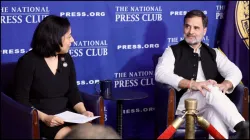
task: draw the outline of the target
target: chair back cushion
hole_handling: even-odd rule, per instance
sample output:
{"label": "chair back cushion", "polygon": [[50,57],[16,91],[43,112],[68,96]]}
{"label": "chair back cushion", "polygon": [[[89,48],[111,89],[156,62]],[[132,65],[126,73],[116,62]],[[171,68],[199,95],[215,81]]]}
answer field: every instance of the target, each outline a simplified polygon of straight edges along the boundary
{"label": "chair back cushion", "polygon": [[8,96],[12,98],[14,97],[14,74],[15,68],[17,63],[16,62],[13,62],[9,63],[2,63],[1,66],[1,92],[5,93]]}

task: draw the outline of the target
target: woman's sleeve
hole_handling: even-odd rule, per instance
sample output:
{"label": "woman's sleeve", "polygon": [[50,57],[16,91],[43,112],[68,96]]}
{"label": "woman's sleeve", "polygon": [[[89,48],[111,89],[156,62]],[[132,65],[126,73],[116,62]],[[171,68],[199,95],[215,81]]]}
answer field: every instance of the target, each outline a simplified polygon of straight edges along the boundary
{"label": "woman's sleeve", "polygon": [[29,99],[30,89],[32,84],[34,73],[35,67],[32,59],[25,55],[20,58],[19,59],[17,63],[15,71],[14,86],[14,96],[15,100],[27,106],[32,106],[30,103]]}
{"label": "woman's sleeve", "polygon": [[75,67],[72,57],[71,58],[70,54],[66,54],[66,58],[67,57],[70,69],[70,74],[69,81],[70,79],[69,84],[70,84],[69,87],[69,92],[68,90],[67,96],[71,105],[74,107],[77,103],[82,102],[82,99],[78,89],[78,87],[76,83],[76,74]]}

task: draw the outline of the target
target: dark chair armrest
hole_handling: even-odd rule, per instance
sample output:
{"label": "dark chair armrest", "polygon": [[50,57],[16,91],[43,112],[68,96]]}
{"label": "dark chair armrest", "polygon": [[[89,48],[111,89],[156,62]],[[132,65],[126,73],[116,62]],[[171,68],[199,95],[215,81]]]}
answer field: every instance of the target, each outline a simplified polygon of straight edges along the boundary
{"label": "dark chair armrest", "polygon": [[39,129],[39,123],[37,110],[23,105],[17,102],[9,97],[3,93],[1,93],[1,134],[2,132],[1,138],[6,139],[12,138],[15,139],[19,138],[24,139],[38,139],[40,138]]}
{"label": "dark chair armrest", "polygon": [[243,104],[242,102],[243,105],[242,114],[245,119],[245,120],[249,120],[249,90],[246,86],[244,89]]}
{"label": "dark chair armrest", "polygon": [[248,107],[249,109],[248,98],[249,92],[247,87],[246,87],[242,84],[238,84],[235,88],[233,92],[234,93],[228,94],[228,96],[231,100],[236,106],[238,110],[243,116],[247,121],[248,119]]}
{"label": "dark chair armrest", "polygon": [[39,120],[38,111],[36,109],[32,109],[31,113],[32,117],[32,127],[33,133],[32,131],[33,135],[32,133],[33,136],[33,139],[40,139],[40,129]]}
{"label": "dark chair armrest", "polygon": [[93,94],[89,94],[82,92],[80,92],[81,95],[85,106],[87,110],[88,110],[94,113],[95,116],[99,116],[101,117],[92,121],[93,123],[100,124],[104,125],[104,101],[102,97],[98,95]]}
{"label": "dark chair armrest", "polygon": [[158,135],[162,133],[166,128],[169,125],[173,122],[175,118],[176,102],[176,95],[175,91],[173,87],[169,85],[157,82],[155,82],[155,103],[156,115],[157,131],[156,129],[157,134],[155,135]]}
{"label": "dark chair armrest", "polygon": [[176,99],[176,93],[174,88],[172,87],[170,87],[169,90],[168,105],[168,118],[167,122],[168,126],[172,124],[172,123],[175,119],[175,114],[177,106]]}

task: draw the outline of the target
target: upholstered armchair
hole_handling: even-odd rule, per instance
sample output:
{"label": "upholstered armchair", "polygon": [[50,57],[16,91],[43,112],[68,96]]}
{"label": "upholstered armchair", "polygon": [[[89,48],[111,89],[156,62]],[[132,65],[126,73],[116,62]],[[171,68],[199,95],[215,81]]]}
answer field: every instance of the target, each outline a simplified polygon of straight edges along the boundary
{"label": "upholstered armchair", "polygon": [[40,138],[39,125],[38,114],[36,109],[29,108],[20,104],[14,100],[3,93],[1,91],[1,139],[38,139]]}
{"label": "upholstered armchair", "polygon": [[[155,82],[155,101],[156,121],[156,137],[160,136],[167,127],[175,120],[177,116],[176,117],[175,113],[179,99],[177,98],[175,89],[169,85],[157,82]],[[246,120],[248,120],[248,110],[249,106],[248,99],[249,92],[247,87],[246,87],[241,84],[239,84],[232,93],[227,96],[235,103],[235,104],[240,113],[241,113]],[[195,129],[195,138],[205,139],[208,138],[208,133],[196,124]],[[185,123],[182,124],[177,130],[175,134],[174,134],[172,138],[185,138]],[[158,58],[162,55],[156,55],[153,57],[154,65],[156,66],[158,62]],[[232,133],[230,133],[230,136],[232,136]]]}
{"label": "upholstered armchair", "polygon": [[[33,139],[38,138],[40,137],[39,130],[39,121],[38,117],[37,110],[27,107],[19,103],[12,99],[13,97],[13,76],[16,63],[10,63],[6,64],[2,64],[1,67],[1,138],[5,139],[12,138],[18,138]],[[86,108],[90,111],[93,112],[95,116],[100,116],[100,118],[93,120],[92,123],[105,125],[104,124],[104,101],[102,97],[98,95],[83,93],[85,92],[81,92],[82,98]]]}

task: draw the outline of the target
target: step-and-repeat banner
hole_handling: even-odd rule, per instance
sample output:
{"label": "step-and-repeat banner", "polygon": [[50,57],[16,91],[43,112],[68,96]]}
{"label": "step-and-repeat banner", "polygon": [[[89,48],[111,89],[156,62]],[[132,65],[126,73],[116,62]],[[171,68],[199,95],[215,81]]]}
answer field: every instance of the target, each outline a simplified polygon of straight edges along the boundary
{"label": "step-and-repeat banner", "polygon": [[[154,138],[155,119],[154,118],[155,111],[154,104],[154,68],[152,59],[154,55],[163,53],[164,49],[173,44],[177,43],[183,39],[183,23],[184,15],[189,11],[193,9],[198,9],[203,11],[209,18],[208,31],[203,40],[206,43],[215,48],[217,28],[223,16],[225,5],[221,2],[161,2],[128,2],[124,1],[102,2],[93,2],[89,1],[83,2],[68,2],[64,1],[60,2],[41,1],[41,2],[6,2],[1,2],[1,65],[12,62],[16,62],[20,56],[30,50],[30,44],[34,30],[40,21],[45,17],[51,14],[68,17],[71,23],[72,33],[75,40],[69,52],[73,58],[76,66],[77,80],[76,82],[80,90],[87,92],[91,94],[95,93],[94,85],[100,80],[109,79],[113,80],[113,86],[114,90],[129,90],[140,91],[148,93],[149,97],[144,99],[131,101],[125,101],[123,105],[123,132],[124,138]],[[105,123],[116,128],[116,101],[105,101]]]}

